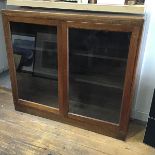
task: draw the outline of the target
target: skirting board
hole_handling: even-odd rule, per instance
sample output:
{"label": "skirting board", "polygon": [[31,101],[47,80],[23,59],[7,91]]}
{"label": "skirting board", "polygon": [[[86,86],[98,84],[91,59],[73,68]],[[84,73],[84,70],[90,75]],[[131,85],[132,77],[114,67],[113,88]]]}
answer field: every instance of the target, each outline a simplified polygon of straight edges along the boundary
{"label": "skirting board", "polygon": [[7,5],[22,6],[32,7],[37,8],[37,7],[44,8],[64,9],[71,10],[76,10],[81,11],[79,10],[92,11],[103,12],[120,13],[138,14],[144,14],[144,6],[142,5],[108,5],[90,4],[81,4],[65,2],[55,2],[39,0],[7,0]]}
{"label": "skirting board", "polygon": [[142,111],[132,110],[131,117],[131,118],[145,122],[147,122],[149,117],[149,114],[148,113],[140,112]]}

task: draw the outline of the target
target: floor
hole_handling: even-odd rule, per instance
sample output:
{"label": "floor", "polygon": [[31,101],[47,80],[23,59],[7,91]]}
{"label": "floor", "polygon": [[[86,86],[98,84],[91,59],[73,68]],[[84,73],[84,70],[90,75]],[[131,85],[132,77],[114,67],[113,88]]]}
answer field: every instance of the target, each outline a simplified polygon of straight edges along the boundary
{"label": "floor", "polygon": [[72,126],[65,124],[46,119],[15,111],[14,109],[11,92],[4,90],[0,89],[0,155],[155,155],[155,149],[148,146],[142,143],[145,129],[145,127],[133,121],[130,125],[130,128],[127,140],[125,142],[92,132]]}

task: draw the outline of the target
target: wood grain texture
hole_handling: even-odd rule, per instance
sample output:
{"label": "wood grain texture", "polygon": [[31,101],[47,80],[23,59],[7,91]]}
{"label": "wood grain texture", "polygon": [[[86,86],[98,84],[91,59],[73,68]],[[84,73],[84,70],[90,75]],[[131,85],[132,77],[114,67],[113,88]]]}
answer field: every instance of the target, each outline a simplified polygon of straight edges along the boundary
{"label": "wood grain texture", "polygon": [[125,142],[118,140],[102,135],[89,131],[65,124],[46,119],[15,111],[12,99],[12,95],[11,92],[0,90],[0,150],[0,154],[9,155],[13,155],[17,154],[24,155],[46,155],[50,154],[55,155],[132,155],[155,155],[155,149],[148,146],[142,143],[145,129],[143,125],[139,125],[134,122],[131,123],[129,132],[127,140]]}
{"label": "wood grain texture", "polygon": [[123,97],[122,112],[121,110],[120,131],[123,133],[121,134],[126,134],[128,129],[128,125],[127,123],[129,119],[130,115],[131,107],[131,103],[133,94],[133,90],[134,84],[133,86],[134,80],[134,75],[136,68],[138,51],[139,47],[139,38],[141,34],[142,28],[136,27],[135,27],[132,32],[131,38],[130,40],[130,44],[128,58],[128,62],[126,72],[124,88]]}
{"label": "wood grain texture", "polygon": [[68,32],[67,27],[65,22],[61,22],[61,29],[60,34],[58,34],[60,37],[61,38],[60,43],[60,47],[61,49],[59,55],[59,67],[61,71],[60,72],[60,79],[59,83],[61,83],[60,86],[62,88],[60,88],[62,95],[61,103],[60,112],[64,117],[66,117],[68,112],[69,107],[68,102]]}
{"label": "wood grain texture", "polygon": [[95,13],[85,12],[63,11],[58,11],[54,10],[48,11],[49,10],[40,11],[26,8],[28,9],[24,10],[2,10],[3,15],[4,14],[13,21],[13,19],[16,20],[16,18],[20,19],[22,23],[22,18],[27,18],[27,21],[32,21],[31,18],[34,18],[39,20],[40,18],[45,19],[52,20],[56,20],[58,19],[62,21],[75,21],[75,20],[82,23],[83,22],[87,22],[92,23],[92,22],[96,23],[113,24],[118,24],[118,25],[122,24],[136,26],[136,25],[138,26],[142,25],[142,24],[144,20],[144,16],[142,15],[138,15],[120,14],[102,13]]}

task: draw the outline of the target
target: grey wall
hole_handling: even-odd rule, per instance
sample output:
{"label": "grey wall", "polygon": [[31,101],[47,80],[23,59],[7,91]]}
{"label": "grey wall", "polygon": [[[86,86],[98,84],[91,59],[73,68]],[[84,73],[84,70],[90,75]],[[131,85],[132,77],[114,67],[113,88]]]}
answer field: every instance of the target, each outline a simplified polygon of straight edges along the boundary
{"label": "grey wall", "polygon": [[7,59],[6,54],[6,50],[4,38],[3,27],[1,13],[1,9],[5,8],[5,2],[4,1],[0,1],[0,72],[1,72],[8,69]]}

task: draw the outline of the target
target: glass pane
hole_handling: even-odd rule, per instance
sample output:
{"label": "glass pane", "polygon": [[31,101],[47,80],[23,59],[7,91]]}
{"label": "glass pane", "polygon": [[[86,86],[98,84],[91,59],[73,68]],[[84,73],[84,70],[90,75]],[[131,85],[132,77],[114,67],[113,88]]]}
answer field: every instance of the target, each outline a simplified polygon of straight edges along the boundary
{"label": "glass pane", "polygon": [[69,31],[69,112],[101,120],[109,121],[115,123],[119,123],[119,121],[123,91],[123,87],[128,54],[129,45],[130,37],[131,33],[121,32],[112,32],[108,31],[90,30],[78,29],[71,28]]}
{"label": "glass pane", "polygon": [[53,26],[47,26],[31,24],[19,23],[12,22],[10,25],[11,26],[12,40],[13,47],[14,57],[16,68],[17,78],[18,90],[19,98],[22,99],[43,104],[54,107],[58,107],[58,80],[57,73],[58,69],[57,62],[57,27]]}

